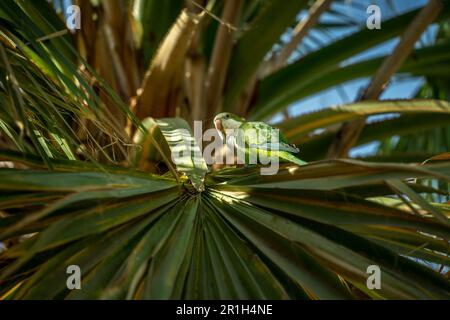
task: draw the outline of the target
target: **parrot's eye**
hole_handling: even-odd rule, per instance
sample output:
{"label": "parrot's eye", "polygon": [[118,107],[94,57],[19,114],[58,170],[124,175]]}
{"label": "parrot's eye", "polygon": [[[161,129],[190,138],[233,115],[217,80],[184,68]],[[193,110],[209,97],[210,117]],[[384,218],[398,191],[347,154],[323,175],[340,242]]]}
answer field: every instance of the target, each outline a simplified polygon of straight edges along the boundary
{"label": "parrot's eye", "polygon": [[229,115],[226,115],[225,118],[228,119],[229,117]]}

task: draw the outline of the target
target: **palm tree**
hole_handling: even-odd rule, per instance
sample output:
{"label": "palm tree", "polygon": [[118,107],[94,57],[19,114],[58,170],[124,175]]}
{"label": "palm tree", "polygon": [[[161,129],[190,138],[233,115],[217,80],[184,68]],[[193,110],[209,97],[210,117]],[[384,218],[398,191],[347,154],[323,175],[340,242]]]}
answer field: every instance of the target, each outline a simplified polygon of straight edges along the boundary
{"label": "palm tree", "polygon": [[[347,15],[347,8],[358,11],[365,19],[366,11],[357,1],[298,0],[274,1],[159,0],[75,1],[81,11],[81,29],[68,31],[64,20],[75,13],[58,2],[0,0],[0,161],[0,239],[4,248],[0,256],[0,296],[4,299],[224,299],[228,298],[285,299],[449,299],[450,207],[447,203],[450,174],[448,127],[450,121],[449,84],[450,43],[448,33],[450,2],[431,0],[420,8],[383,19],[381,30],[370,30]],[[214,115],[221,111],[233,112],[252,120],[269,121],[281,113],[283,120],[276,124],[291,142],[299,145],[307,166],[282,165],[276,175],[260,175],[260,166],[208,166],[201,155],[201,149],[191,134],[193,121],[202,120],[205,128],[211,127]],[[369,87],[353,103],[292,117],[287,108],[297,101],[363,77],[370,77]],[[378,100],[389,79],[400,76],[422,76],[426,81],[414,100]],[[359,54],[397,37],[399,41],[392,54],[351,62]],[[366,158],[348,158],[349,149],[372,142],[380,142],[377,153]],[[82,291],[67,288],[68,266],[80,266]],[[373,290],[367,286],[369,265],[381,268],[381,288]],[[435,39],[426,45],[413,46],[431,23],[439,30]],[[192,151],[181,162],[171,160],[179,142],[188,140]],[[326,42],[318,41],[337,29],[357,30]],[[371,121],[373,115],[395,115]]]}

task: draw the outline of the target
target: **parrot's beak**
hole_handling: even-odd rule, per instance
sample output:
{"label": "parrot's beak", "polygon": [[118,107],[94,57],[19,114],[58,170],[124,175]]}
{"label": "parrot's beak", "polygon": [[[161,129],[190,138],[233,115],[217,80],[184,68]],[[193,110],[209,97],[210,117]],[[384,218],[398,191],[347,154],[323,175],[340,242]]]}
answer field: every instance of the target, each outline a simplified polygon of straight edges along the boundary
{"label": "parrot's beak", "polygon": [[223,128],[221,119],[217,119],[215,120],[214,121],[215,127],[219,132],[223,132]]}

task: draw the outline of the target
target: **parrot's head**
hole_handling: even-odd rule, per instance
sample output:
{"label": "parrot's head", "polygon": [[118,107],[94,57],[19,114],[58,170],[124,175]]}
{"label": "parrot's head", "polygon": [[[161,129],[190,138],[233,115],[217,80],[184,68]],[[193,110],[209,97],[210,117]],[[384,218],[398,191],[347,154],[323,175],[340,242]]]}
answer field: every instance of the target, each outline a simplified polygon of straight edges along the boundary
{"label": "parrot's head", "polygon": [[225,112],[223,113],[219,113],[219,114],[215,116],[214,121],[215,128],[221,133],[225,133],[225,130],[229,130],[238,129],[243,122],[245,122],[245,119],[234,114]]}

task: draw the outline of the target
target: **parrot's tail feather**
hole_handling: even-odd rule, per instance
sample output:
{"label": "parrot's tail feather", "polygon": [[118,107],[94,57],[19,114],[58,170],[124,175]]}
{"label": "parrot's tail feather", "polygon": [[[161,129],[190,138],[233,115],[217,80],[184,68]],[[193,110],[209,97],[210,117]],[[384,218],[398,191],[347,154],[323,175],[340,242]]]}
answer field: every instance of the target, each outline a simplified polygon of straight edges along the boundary
{"label": "parrot's tail feather", "polygon": [[299,153],[300,151],[300,149],[296,146],[293,144],[291,144],[290,147],[293,148],[294,152],[293,150],[293,153]]}
{"label": "parrot's tail feather", "polygon": [[286,160],[301,166],[306,164],[308,163],[304,161],[291,154],[287,152],[280,152],[280,158],[282,158]]}

